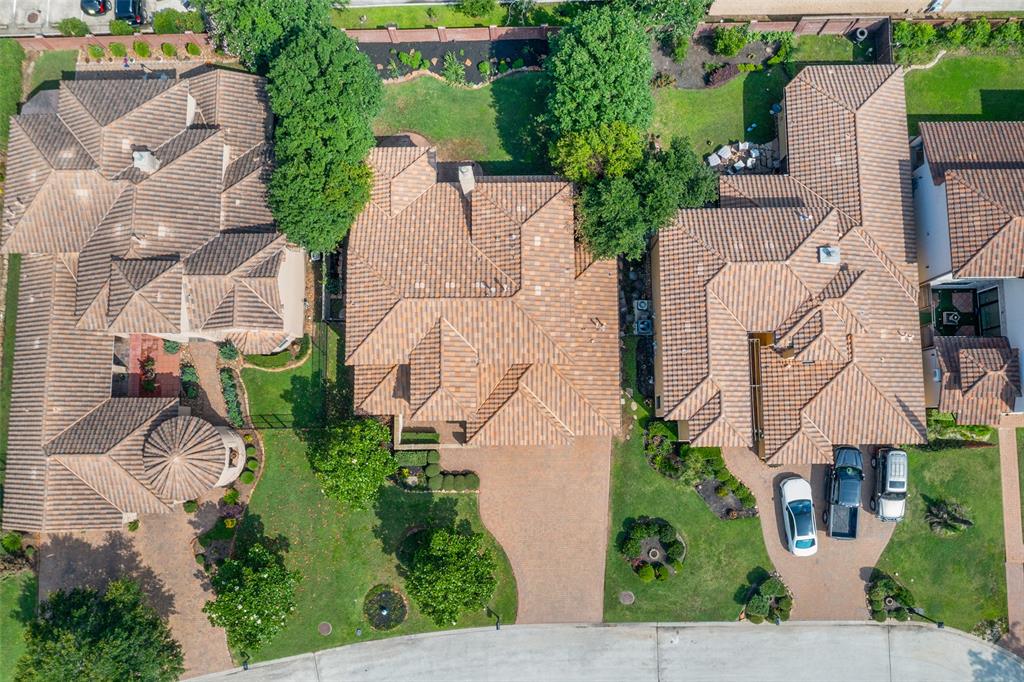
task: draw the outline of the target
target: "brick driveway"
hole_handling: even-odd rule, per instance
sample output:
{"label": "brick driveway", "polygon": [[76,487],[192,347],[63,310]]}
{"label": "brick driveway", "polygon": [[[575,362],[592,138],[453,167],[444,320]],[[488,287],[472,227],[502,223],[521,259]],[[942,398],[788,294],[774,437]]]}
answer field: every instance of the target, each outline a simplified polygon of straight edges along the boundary
{"label": "brick driveway", "polygon": [[518,623],[599,623],[603,616],[604,573],[607,543],[611,438],[578,438],[574,446],[558,448],[471,448],[442,452],[442,466],[450,470],[473,469],[481,478],[480,511],[483,522],[507,553],[517,581],[518,593]]}
{"label": "brick driveway", "polygon": [[[873,487],[870,457],[865,453],[865,474],[857,540],[841,541],[828,538],[820,515],[824,508],[826,465],[802,465],[771,468],[761,463],[750,449],[738,448],[723,448],[723,455],[730,470],[751,489],[757,499],[762,521],[762,531],[767,550],[777,570],[794,594],[793,618],[799,620],[863,620],[869,617],[866,602],[866,585],[873,568],[895,529],[895,524],[879,522],[869,511],[868,504]],[[778,493],[780,480],[798,474],[811,483],[818,532],[819,550],[813,557],[797,558],[787,551]]]}

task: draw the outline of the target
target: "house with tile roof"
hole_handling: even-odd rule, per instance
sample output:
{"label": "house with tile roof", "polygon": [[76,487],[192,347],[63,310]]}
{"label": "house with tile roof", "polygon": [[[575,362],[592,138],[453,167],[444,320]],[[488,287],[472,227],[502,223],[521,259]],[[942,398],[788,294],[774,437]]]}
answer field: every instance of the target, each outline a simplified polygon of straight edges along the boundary
{"label": "house with tile roof", "polygon": [[696,445],[750,447],[769,464],[829,462],[836,444],[924,443],[926,433],[917,306],[917,274],[902,70],[892,65],[806,66],[787,86],[778,130],[785,173],[770,175],[723,175],[720,179],[720,207],[680,211],[674,223],[657,234],[652,253],[655,329],[655,408],[657,416],[680,423],[680,435]]}
{"label": "house with tile roof", "polygon": [[918,239],[925,385],[928,406],[952,413],[964,424],[996,424],[1003,413],[1024,411],[1019,350],[1024,343],[1024,122],[966,121],[958,122],[921,122],[919,138],[914,141],[914,199]]}
{"label": "house with tile roof", "polygon": [[130,395],[122,379],[131,369],[120,349],[144,334],[172,340],[231,340],[246,353],[268,353],[302,335],[305,255],[276,231],[265,198],[271,118],[261,78],[238,72],[201,68],[178,77],[124,78],[124,74],[103,72],[61,83],[60,90],[26,104],[21,115],[12,118],[0,250],[22,256],[2,527],[37,532],[116,528],[140,514],[169,512],[174,504],[233,480],[244,464],[244,446],[237,433],[186,413],[176,396]]}
{"label": "house with tile roof", "polygon": [[555,177],[489,177],[465,165],[449,180],[433,149],[414,147],[376,147],[368,158],[375,175],[371,199],[350,232],[345,257],[346,363],[355,369],[355,408],[361,414],[394,416],[396,429],[430,427],[445,435],[441,446],[569,444],[576,436],[615,434],[620,420],[616,263],[595,260],[575,243],[571,184]]}

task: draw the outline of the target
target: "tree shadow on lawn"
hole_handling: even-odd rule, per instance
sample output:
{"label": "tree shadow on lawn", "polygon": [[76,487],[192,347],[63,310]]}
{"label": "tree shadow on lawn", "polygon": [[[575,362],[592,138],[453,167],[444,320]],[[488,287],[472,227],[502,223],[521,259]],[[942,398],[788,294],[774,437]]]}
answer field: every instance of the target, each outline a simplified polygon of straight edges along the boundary
{"label": "tree shadow on lawn", "polygon": [[524,73],[497,78],[490,86],[498,136],[503,148],[511,158],[507,160],[483,160],[479,162],[486,173],[499,175],[542,174],[551,172],[547,157],[547,145],[542,126],[541,115],[544,110],[547,92],[544,74]]}
{"label": "tree shadow on lawn", "polygon": [[384,553],[398,556],[406,540],[418,530],[434,527],[454,527],[458,518],[458,510],[455,496],[405,492],[396,486],[386,484],[374,505],[374,512],[379,522],[373,529],[374,537],[380,541]]}
{"label": "tree shadow on lawn", "polygon": [[758,566],[748,572],[746,578],[747,582],[739,586],[734,594],[734,602],[742,606],[746,604],[755,589],[769,577],[770,573],[765,568]]}
{"label": "tree shadow on lawn", "polygon": [[[29,574],[22,584],[15,603],[15,608],[10,611],[10,616],[19,623],[26,625],[35,619],[38,599],[38,579],[35,574]],[[20,574],[15,574],[5,579],[20,579]]]}

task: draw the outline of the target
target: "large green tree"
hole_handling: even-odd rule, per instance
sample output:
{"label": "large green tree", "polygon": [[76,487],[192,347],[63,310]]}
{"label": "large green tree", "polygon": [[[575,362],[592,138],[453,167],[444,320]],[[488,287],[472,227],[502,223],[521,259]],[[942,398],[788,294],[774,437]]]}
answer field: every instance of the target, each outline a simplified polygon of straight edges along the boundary
{"label": "large green tree", "polygon": [[617,121],[636,128],[648,129],[653,111],[653,100],[650,83],[653,75],[648,36],[634,12],[627,7],[619,5],[601,5],[585,11],[552,39],[550,56],[545,63],[550,85],[547,104],[550,127],[556,139],[570,133],[580,133]]}
{"label": "large green tree", "polygon": [[259,539],[242,545],[235,557],[227,559],[214,573],[211,581],[215,594],[215,599],[206,603],[203,609],[212,625],[225,628],[229,646],[250,651],[257,650],[281,631],[295,604],[295,591],[300,579],[299,572],[287,570],[280,554],[271,550]]}
{"label": "large green tree", "polygon": [[406,584],[420,611],[429,617],[439,626],[454,625],[461,614],[467,611],[482,609],[493,595],[497,582],[495,577],[496,563],[490,550],[484,547],[482,534],[447,528],[439,528],[429,531],[429,536],[414,553]]}
{"label": "large green tree", "polygon": [[622,176],[635,168],[642,158],[645,135],[644,131],[627,125],[619,120],[608,124],[601,124],[594,128],[578,133],[569,133],[561,137],[553,146],[551,153],[552,164],[560,173],[572,181],[589,183],[603,177],[613,178]]}
{"label": "large green tree", "polygon": [[268,92],[271,107],[277,118],[275,133],[276,166],[269,185],[268,199],[279,228],[293,241],[312,251],[332,251],[343,238],[368,199],[372,176],[364,160],[375,141],[370,125],[382,106],[382,85],[368,59],[357,50],[355,41],[328,25],[313,25],[296,35],[274,60],[268,73]]}
{"label": "large green tree", "polygon": [[38,618],[30,623],[25,635],[27,648],[16,668],[16,679],[22,682],[64,680],[135,680],[174,681],[184,672],[181,646],[172,638],[168,626],[146,602],[137,583],[125,579],[111,582],[103,593],[88,587],[56,592],[40,603]]}
{"label": "large green tree", "polygon": [[397,468],[397,462],[390,448],[391,433],[387,426],[372,418],[348,419],[319,434],[310,445],[308,455],[311,466],[327,496],[341,501],[356,509],[366,508],[377,497],[380,488]]}
{"label": "large green tree", "polygon": [[580,231],[591,252],[598,257],[612,257],[620,255],[635,261],[644,255],[648,236],[670,223],[679,208],[702,206],[717,199],[717,177],[702,161],[685,138],[675,138],[669,147],[660,151],[648,150],[639,166],[626,177],[606,178],[584,187],[581,192],[579,206],[581,216]]}
{"label": "large green tree", "polygon": [[659,33],[676,35],[687,39],[692,35],[698,24],[707,12],[712,0],[614,0],[619,4],[631,8],[646,26],[657,29]]}
{"label": "large green tree", "polygon": [[329,25],[328,0],[306,0],[302,2],[281,2],[277,0],[202,0],[201,7],[209,18],[209,30],[212,38],[229,52],[237,56],[248,66],[262,73],[292,35],[307,26],[316,25]]}

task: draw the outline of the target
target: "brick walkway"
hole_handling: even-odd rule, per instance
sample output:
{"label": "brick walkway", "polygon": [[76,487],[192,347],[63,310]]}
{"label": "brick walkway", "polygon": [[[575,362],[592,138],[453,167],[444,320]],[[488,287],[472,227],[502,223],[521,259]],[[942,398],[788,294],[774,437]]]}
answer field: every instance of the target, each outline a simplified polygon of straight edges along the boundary
{"label": "brick walkway", "polygon": [[1024,657],[1024,534],[1022,530],[1020,484],[1016,432],[1016,428],[1024,428],[1024,414],[1003,415],[999,430],[1000,459],[1002,488],[1002,502],[1006,551],[1006,572],[1010,632],[998,643]]}
{"label": "brick walkway", "polygon": [[189,343],[189,352],[200,381],[200,397],[202,416],[217,425],[224,425],[228,423],[226,417],[227,413],[220,382],[218,366],[218,346],[212,342],[206,341],[194,341]]}
{"label": "brick walkway", "polygon": [[[863,620],[868,618],[865,589],[872,570],[894,531],[895,524],[884,524],[870,513],[868,503],[873,486],[870,480],[865,480],[857,539],[853,541],[839,541],[828,537],[820,515],[824,508],[826,465],[806,465],[771,468],[761,463],[751,450],[739,448],[723,448],[723,455],[731,472],[748,486],[757,498],[765,544],[776,569],[794,594],[793,618],[797,620]],[[779,481],[794,475],[801,476],[811,484],[818,533],[819,551],[812,557],[796,557],[787,550],[778,492]],[[865,458],[866,476],[871,476],[869,458]]]}
{"label": "brick walkway", "polygon": [[518,592],[518,623],[600,623],[603,617],[604,572],[608,537],[608,512],[611,443],[609,438],[580,438],[572,448],[485,448],[443,451],[442,466],[452,470],[473,469],[481,478],[480,511],[483,522],[506,551],[516,577]]}

